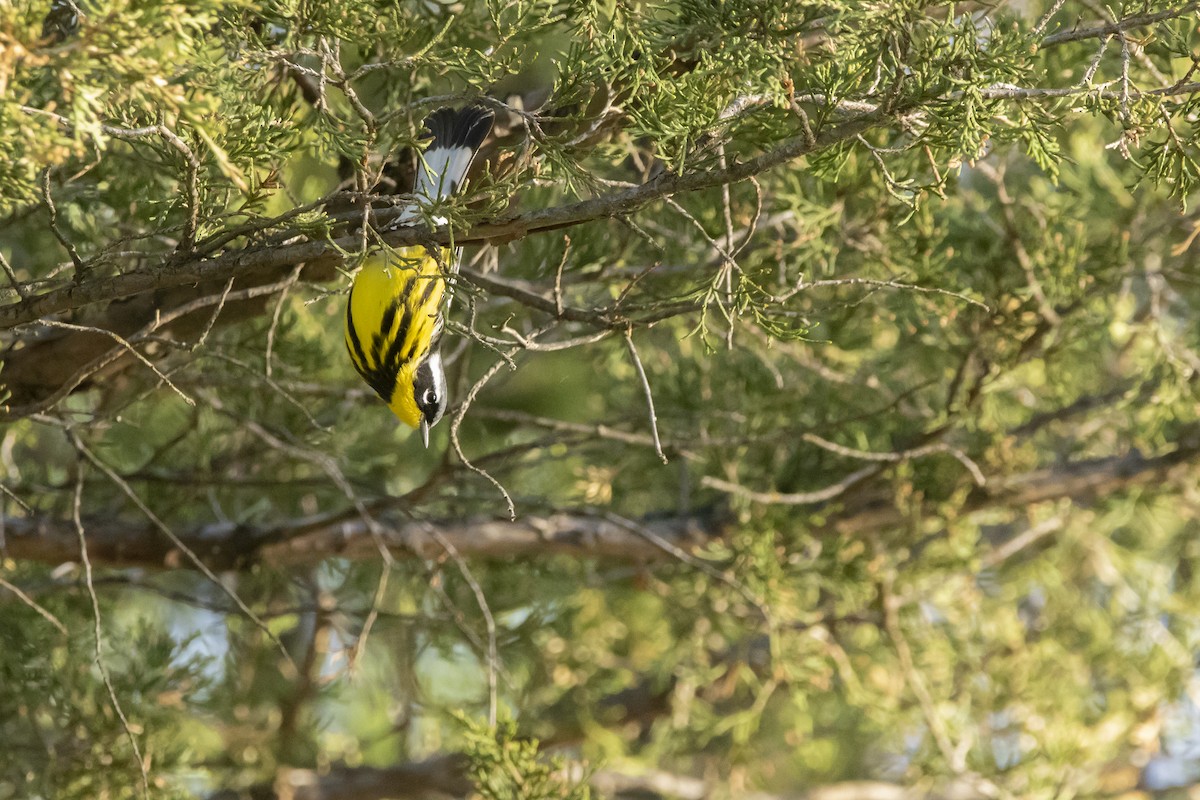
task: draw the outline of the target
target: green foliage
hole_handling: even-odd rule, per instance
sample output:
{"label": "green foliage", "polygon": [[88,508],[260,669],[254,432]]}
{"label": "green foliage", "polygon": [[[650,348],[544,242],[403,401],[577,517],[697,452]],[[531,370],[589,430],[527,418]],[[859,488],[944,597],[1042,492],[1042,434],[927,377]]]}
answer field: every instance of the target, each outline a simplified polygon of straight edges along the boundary
{"label": "green foliage", "polygon": [[470,765],[468,771],[480,796],[486,800],[589,800],[592,796],[586,782],[562,777],[566,762],[561,757],[546,762],[540,758],[538,741],[518,735],[516,723],[510,718],[503,718],[491,727],[460,714],[456,716],[464,729],[464,754]]}
{"label": "green foliage", "polygon": [[[1195,694],[1198,370],[1195,194],[1200,182],[1195,20],[1170,1],[1117,7],[1122,37],[1093,30],[1110,21],[1089,3],[964,7],[923,2],[382,2],[85,2],[78,32],[59,43],[39,41],[44,2],[0,5],[0,219],[1,317],[27,296],[67,298],[38,322],[4,327],[0,448],[0,743],[0,797],[142,797],[136,740],[154,798],[268,788],[293,768],[328,777],[462,752],[481,797],[589,797],[582,761],[648,786],[655,775],[703,778],[707,794],[796,793],[843,781],[882,780],[950,796],[967,784],[990,796],[1112,795],[1136,785],[1128,776],[1172,743],[1165,721]],[[460,244],[475,224],[519,219],[489,243],[469,242],[447,323],[453,409],[425,451],[355,378],[340,337],[347,277],[368,250],[396,244],[380,225],[360,236],[364,201],[382,218],[406,201],[424,117],[436,106],[483,100],[499,119],[465,195],[438,205]],[[86,454],[120,478],[90,468],[80,486],[80,520],[95,560],[103,663],[130,729],[122,724],[94,658],[94,614],[76,571],[75,480]],[[506,518],[509,499],[537,549],[470,527],[453,551],[425,535]],[[658,547],[591,558],[601,524]],[[218,586],[164,537],[182,535],[222,571]],[[420,552],[376,550],[372,534],[401,528]],[[690,519],[696,539],[654,540],[660,521]],[[723,183],[721,174],[771,162],[750,177]],[[514,710],[495,727],[480,723],[495,706]],[[270,262],[297,245],[309,255]]]}
{"label": "green foliage", "polygon": [[[54,600],[48,608],[59,618],[71,621],[70,638],[59,633],[32,609],[18,603],[7,607],[0,625],[0,701],[0,734],[7,745],[0,754],[0,796],[38,798],[134,798],[143,797],[141,763],[152,766],[150,780],[155,797],[189,797],[179,781],[164,779],[193,758],[197,748],[207,745],[201,725],[180,724],[180,712],[195,707],[188,699],[205,690],[207,663],[185,653],[190,643],[176,640],[166,632],[138,619],[115,625],[109,612],[102,635],[102,672],[96,661],[90,606],[78,596]],[[136,736],[143,761],[137,760],[130,739]],[[112,683],[112,696],[104,682],[104,674]]]}

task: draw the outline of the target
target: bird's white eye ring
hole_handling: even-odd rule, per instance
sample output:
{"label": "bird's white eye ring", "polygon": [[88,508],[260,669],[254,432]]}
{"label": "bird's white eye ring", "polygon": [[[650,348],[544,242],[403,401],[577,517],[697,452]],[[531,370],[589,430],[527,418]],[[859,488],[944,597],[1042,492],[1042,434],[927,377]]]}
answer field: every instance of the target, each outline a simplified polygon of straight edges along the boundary
{"label": "bird's white eye ring", "polygon": [[427,389],[424,395],[423,400],[426,405],[433,405],[438,401],[438,397],[435,389]]}

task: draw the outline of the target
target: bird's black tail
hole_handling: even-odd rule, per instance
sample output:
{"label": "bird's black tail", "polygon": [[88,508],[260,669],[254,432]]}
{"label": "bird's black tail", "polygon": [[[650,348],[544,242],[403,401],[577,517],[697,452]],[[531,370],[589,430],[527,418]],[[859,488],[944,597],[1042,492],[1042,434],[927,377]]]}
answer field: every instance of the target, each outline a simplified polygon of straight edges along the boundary
{"label": "bird's black tail", "polygon": [[427,118],[425,125],[432,137],[432,142],[422,155],[422,162],[418,168],[414,193],[431,201],[454,194],[463,182],[476,152],[491,130],[494,116],[492,111],[479,106],[469,106],[459,110],[444,107],[434,112]]}

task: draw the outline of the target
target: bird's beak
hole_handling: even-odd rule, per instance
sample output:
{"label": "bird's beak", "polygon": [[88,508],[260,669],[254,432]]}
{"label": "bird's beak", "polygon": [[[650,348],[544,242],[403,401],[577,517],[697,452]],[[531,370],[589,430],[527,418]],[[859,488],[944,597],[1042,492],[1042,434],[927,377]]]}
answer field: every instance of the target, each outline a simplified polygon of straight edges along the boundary
{"label": "bird's beak", "polygon": [[430,425],[426,419],[422,418],[420,422],[420,428],[422,440],[425,447],[428,448],[429,444],[429,439]]}

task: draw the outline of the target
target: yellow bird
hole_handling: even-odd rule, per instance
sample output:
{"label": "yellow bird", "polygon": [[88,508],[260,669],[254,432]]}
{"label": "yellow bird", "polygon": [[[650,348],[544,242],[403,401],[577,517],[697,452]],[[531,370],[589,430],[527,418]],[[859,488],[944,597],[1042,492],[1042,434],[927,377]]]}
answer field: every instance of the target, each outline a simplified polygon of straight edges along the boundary
{"label": "yellow bird", "polygon": [[[423,246],[410,246],[368,257],[355,277],[346,309],[345,341],[355,369],[403,423],[420,430],[426,448],[430,429],[441,419],[447,407],[447,387],[440,348],[444,326],[443,309],[446,276],[437,258]],[[480,145],[492,129],[493,113],[476,105],[459,110],[441,108],[429,116],[425,124],[432,138],[419,164],[413,193],[417,202],[401,213],[397,225],[420,219],[422,209],[458,190]],[[450,274],[458,270],[461,249],[442,248],[440,260]],[[445,224],[446,219],[434,218],[434,223]]]}

